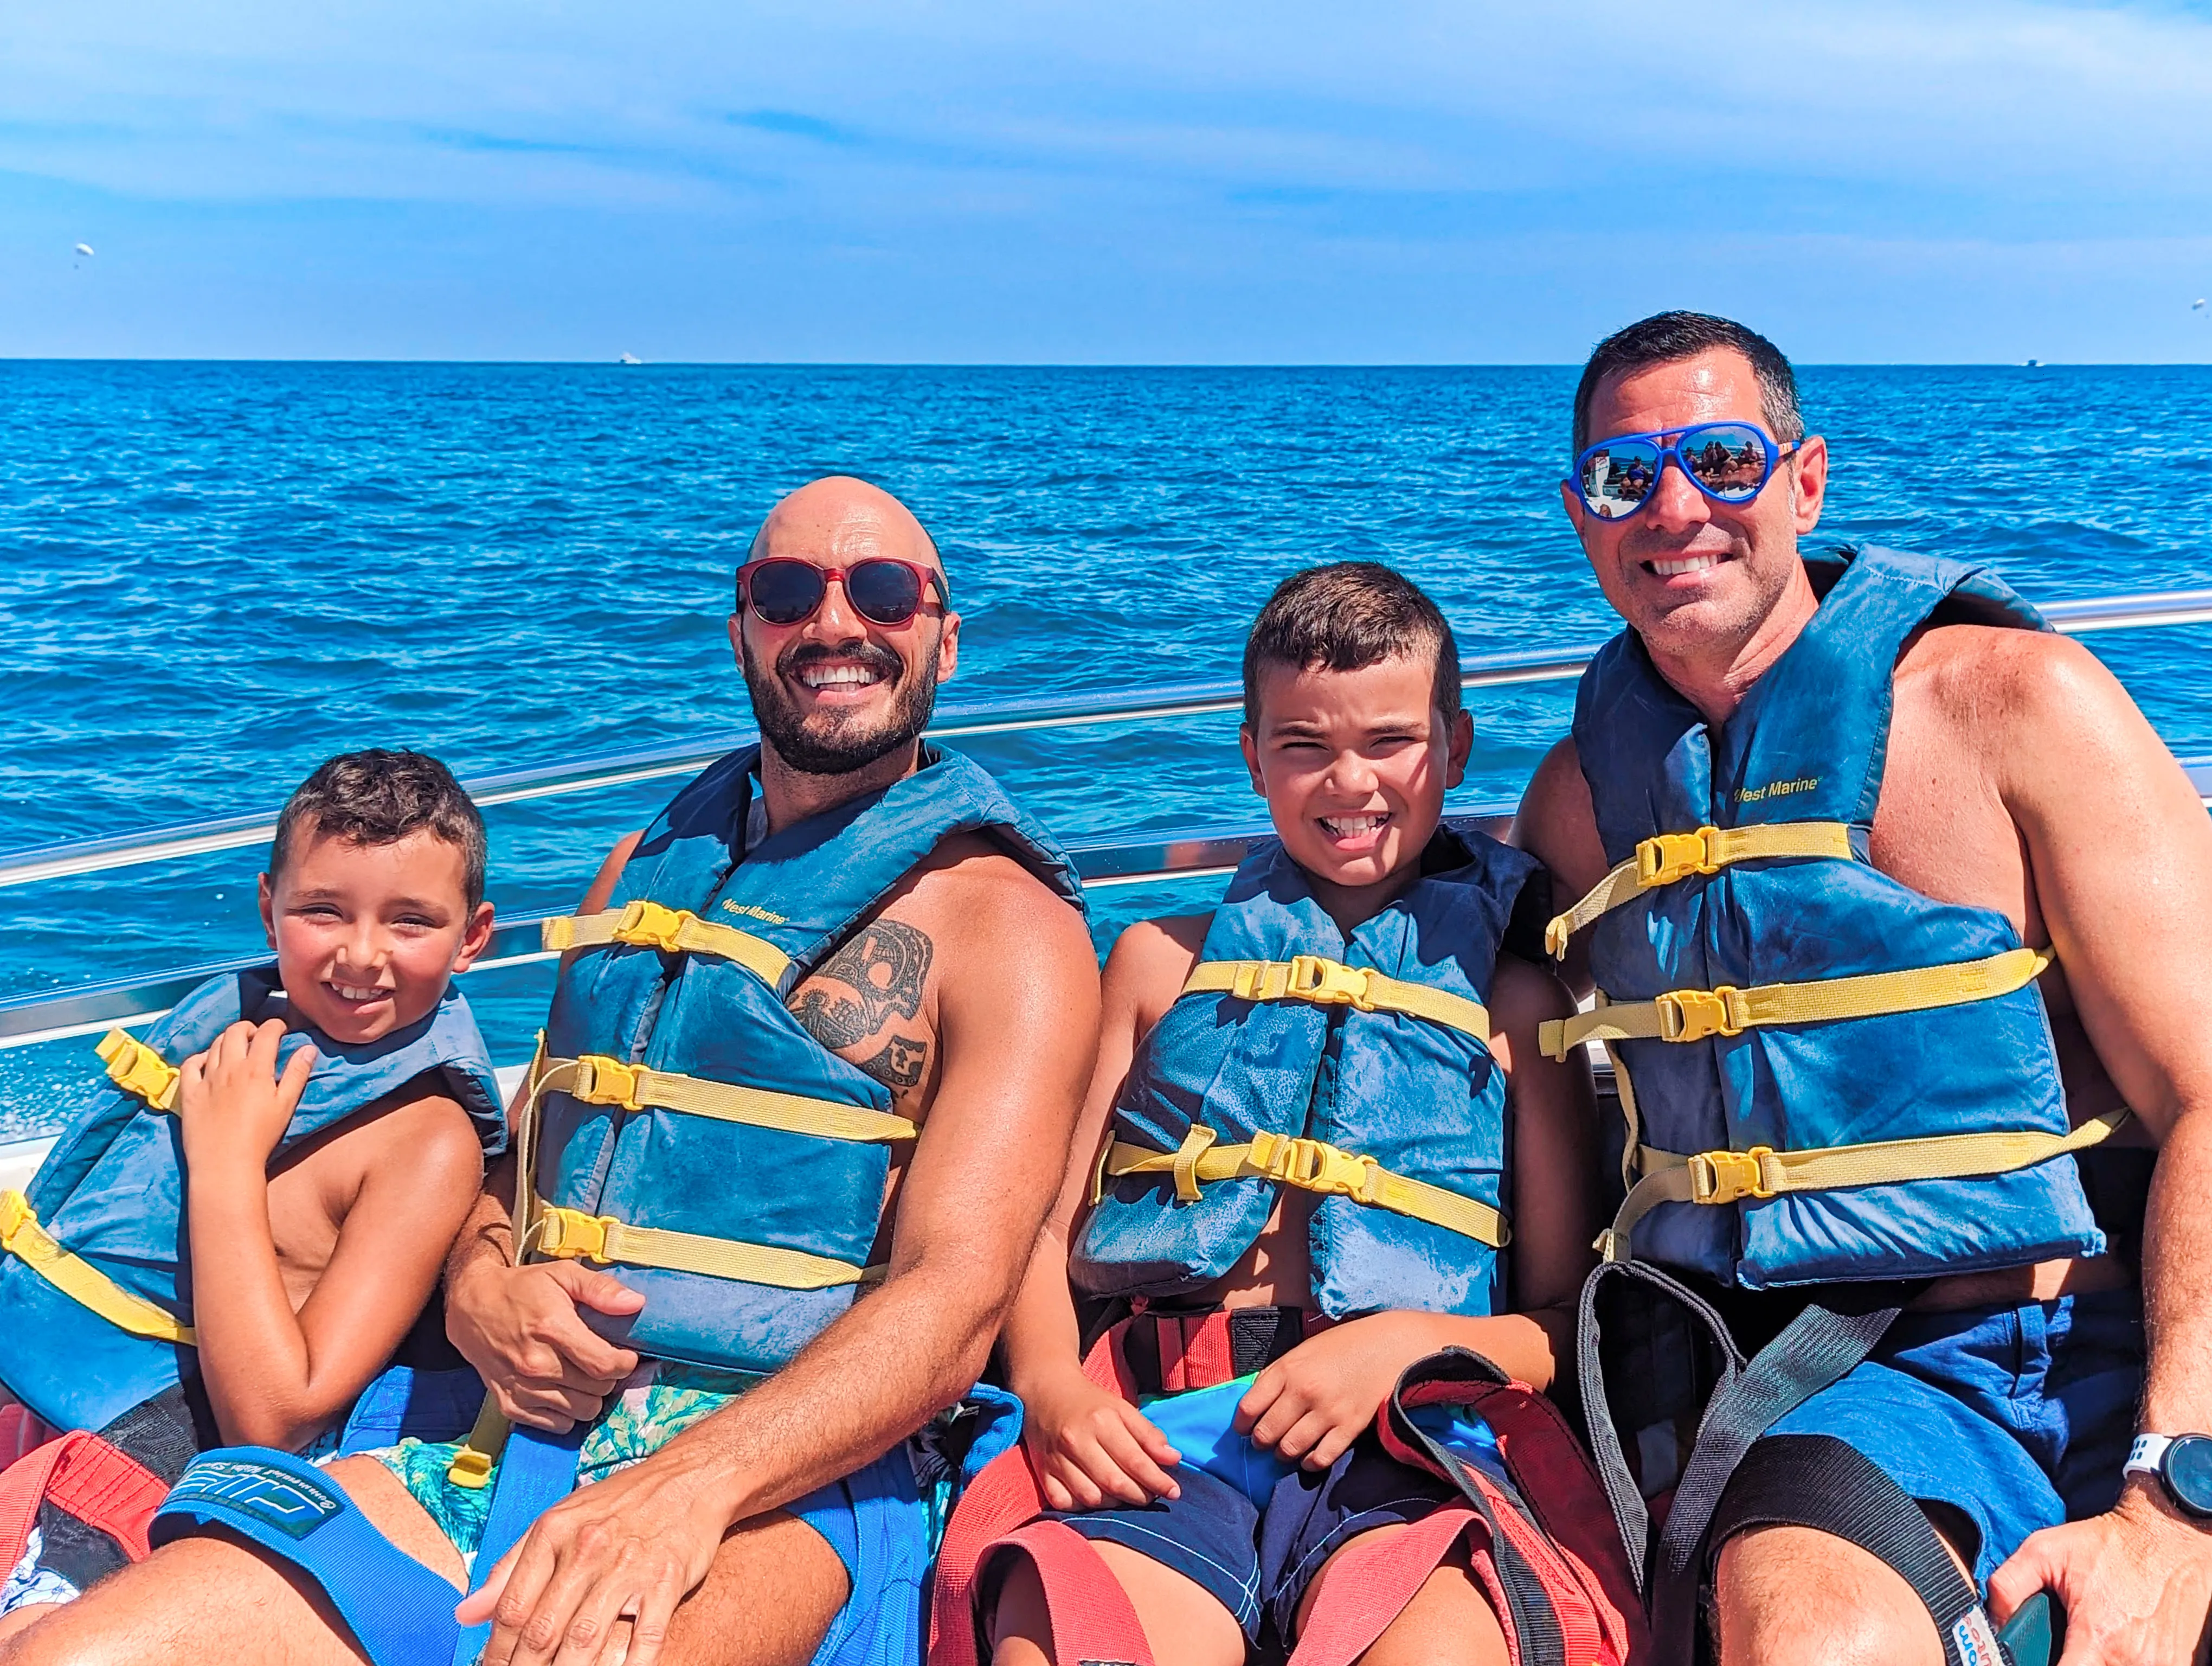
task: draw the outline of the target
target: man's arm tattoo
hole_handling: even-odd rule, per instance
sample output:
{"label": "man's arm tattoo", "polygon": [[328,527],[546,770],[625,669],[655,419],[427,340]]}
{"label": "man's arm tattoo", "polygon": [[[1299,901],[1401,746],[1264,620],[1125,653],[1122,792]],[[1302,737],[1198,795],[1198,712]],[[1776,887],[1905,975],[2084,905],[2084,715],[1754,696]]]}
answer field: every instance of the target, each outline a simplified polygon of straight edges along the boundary
{"label": "man's arm tattoo", "polygon": [[860,1065],[860,1069],[892,1088],[909,1088],[920,1084],[927,1064],[927,1043],[921,1038],[911,1038],[894,1034],[878,1053]]}
{"label": "man's arm tattoo", "polygon": [[[849,988],[853,998],[817,986],[804,989],[793,1010],[801,1023],[825,1048],[836,1050],[854,1047],[878,1032],[893,1016],[912,1018],[919,1014],[925,980],[933,956],[933,943],[926,933],[896,921],[878,920],[863,929],[826,961],[814,976]],[[910,1043],[917,1055],[910,1064],[919,1079],[919,1047]]]}

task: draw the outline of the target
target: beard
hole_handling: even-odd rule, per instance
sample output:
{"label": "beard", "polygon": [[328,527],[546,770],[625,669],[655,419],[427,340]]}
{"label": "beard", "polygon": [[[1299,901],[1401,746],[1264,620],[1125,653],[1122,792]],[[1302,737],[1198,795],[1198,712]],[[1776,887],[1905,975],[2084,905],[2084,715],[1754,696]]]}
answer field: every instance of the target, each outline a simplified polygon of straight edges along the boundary
{"label": "beard", "polygon": [[[854,773],[920,738],[933,714],[936,688],[933,679],[911,673],[898,654],[866,641],[835,649],[818,644],[799,644],[787,650],[765,675],[747,650],[742,666],[761,734],[786,764],[802,774],[831,776]],[[848,709],[823,709],[803,716],[788,696],[785,683],[811,663],[831,659],[857,661],[881,671],[893,692],[888,708],[868,712]],[[937,645],[933,640],[918,659],[933,664]]]}

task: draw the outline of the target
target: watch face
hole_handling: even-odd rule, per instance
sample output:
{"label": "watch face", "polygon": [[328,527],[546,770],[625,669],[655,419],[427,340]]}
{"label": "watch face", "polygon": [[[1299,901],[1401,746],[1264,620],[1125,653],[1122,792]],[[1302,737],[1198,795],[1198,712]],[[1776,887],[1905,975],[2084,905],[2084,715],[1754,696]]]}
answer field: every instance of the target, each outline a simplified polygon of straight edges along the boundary
{"label": "watch face", "polygon": [[2176,1438],[2164,1455],[2160,1468],[2170,1493],[2184,1508],[2198,1516],[2212,1516],[2212,1439],[2198,1434]]}

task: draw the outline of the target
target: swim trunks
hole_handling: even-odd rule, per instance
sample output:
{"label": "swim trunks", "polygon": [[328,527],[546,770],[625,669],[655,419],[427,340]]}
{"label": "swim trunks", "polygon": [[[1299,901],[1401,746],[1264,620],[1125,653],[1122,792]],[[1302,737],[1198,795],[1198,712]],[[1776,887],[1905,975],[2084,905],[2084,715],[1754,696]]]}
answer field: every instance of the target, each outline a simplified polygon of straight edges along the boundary
{"label": "swim trunks", "polygon": [[[786,1506],[829,1543],[848,1573],[849,1593],[814,1657],[814,1666],[919,1666],[925,1625],[924,1593],[933,1541],[934,1497],[917,1481],[915,1445],[908,1442],[854,1474]],[[578,1485],[586,1486],[633,1466],[761,1381],[757,1377],[664,1362],[648,1362],[623,1385],[608,1410],[586,1434],[578,1453]],[[368,1453],[391,1470],[472,1567],[496,1487],[497,1465],[490,1484],[473,1490],[453,1485],[447,1474],[462,1444],[410,1441]]]}
{"label": "swim trunks", "polygon": [[1371,1431],[1363,1433],[1325,1474],[1292,1468],[1224,1427],[1194,1441],[1193,1420],[1179,1415],[1182,1404],[1216,1395],[1231,1412],[1249,1380],[1146,1402],[1145,1410],[1165,1426],[1184,1461],[1173,1470],[1181,1496],[1142,1505],[1055,1515],[1088,1539],[1117,1543],[1170,1567],[1203,1587],[1235,1616],[1254,1647],[1268,1635],[1286,1647],[1295,1635],[1295,1617],[1306,1592],[1329,1556],[1356,1535],[1376,1528],[1418,1521],[1460,1495],[1441,1478],[1400,1463],[1383,1451]]}
{"label": "swim trunks", "polygon": [[1972,1558],[1977,1581],[1985,1593],[1990,1575],[2035,1530],[2108,1511],[2118,1498],[2142,1379],[2144,1346],[2139,1291],[2130,1288],[2009,1306],[1901,1314],[1869,1359],[1776,1423],[1772,1435],[1832,1435],[1860,1451],[1917,1500],[1948,1507],[1971,1529],[1975,1542],[1957,1547]]}

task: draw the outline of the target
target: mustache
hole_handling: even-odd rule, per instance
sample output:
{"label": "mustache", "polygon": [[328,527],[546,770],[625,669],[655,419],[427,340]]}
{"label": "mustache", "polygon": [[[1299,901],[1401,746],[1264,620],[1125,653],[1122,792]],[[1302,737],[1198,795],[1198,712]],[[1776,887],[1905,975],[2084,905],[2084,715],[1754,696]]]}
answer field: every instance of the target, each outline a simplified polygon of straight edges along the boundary
{"label": "mustache", "polygon": [[779,657],[775,668],[779,677],[795,678],[809,666],[831,660],[858,663],[882,673],[886,682],[895,684],[901,679],[905,667],[898,654],[880,645],[861,639],[848,644],[834,647],[819,643],[797,643]]}

